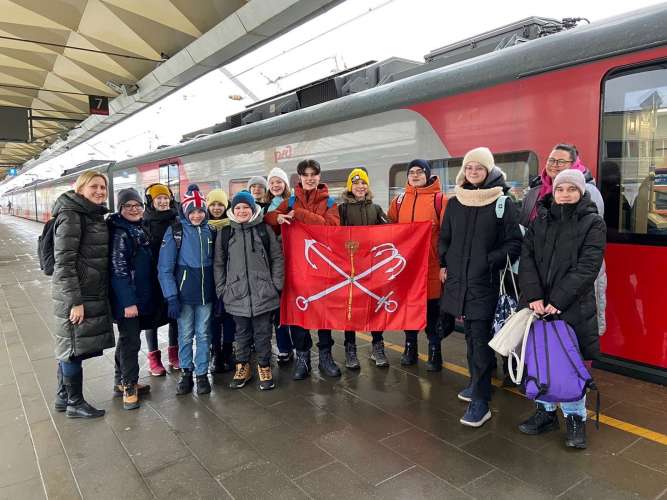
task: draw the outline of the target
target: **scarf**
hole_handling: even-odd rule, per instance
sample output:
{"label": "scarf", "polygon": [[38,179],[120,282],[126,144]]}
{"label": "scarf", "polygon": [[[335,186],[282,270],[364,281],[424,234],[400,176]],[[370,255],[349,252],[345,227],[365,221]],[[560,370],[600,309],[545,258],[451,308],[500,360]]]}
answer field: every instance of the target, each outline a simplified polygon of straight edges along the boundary
{"label": "scarf", "polygon": [[499,186],[483,189],[467,189],[461,186],[455,186],[455,193],[456,197],[461,204],[465,206],[477,207],[486,206],[495,202],[499,197],[503,195],[503,187]]}

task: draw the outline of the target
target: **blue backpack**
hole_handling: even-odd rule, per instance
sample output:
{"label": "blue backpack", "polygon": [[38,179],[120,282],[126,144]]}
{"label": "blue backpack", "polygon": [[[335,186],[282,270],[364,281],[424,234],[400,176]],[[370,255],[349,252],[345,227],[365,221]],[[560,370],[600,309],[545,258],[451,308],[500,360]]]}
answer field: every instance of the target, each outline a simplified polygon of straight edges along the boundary
{"label": "blue backpack", "polygon": [[[288,200],[288,210],[292,210],[294,206],[296,201],[296,197],[295,195],[291,195]],[[334,197],[329,196],[327,200],[327,209],[329,209],[333,207],[336,202]]]}

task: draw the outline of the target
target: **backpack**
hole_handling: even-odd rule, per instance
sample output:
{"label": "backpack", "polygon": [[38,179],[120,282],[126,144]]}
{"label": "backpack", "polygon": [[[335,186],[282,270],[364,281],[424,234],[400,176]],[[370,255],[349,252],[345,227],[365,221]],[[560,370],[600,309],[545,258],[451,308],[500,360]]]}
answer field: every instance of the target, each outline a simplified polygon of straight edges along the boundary
{"label": "backpack", "polygon": [[176,244],[177,252],[179,252],[182,245],[183,235],[183,228],[182,224],[177,217],[170,225],[172,229],[172,235]]}
{"label": "backpack", "polygon": [[[46,276],[52,276],[54,272],[55,258],[54,244],[56,224],[57,217],[52,217],[45,225],[41,234],[38,238],[38,246],[37,250],[40,264],[40,268]],[[80,244],[86,229],[86,218],[84,214],[77,212],[80,218],[81,233]]]}
{"label": "backpack", "polygon": [[[554,403],[579,401],[589,388],[597,391],[594,381],[587,368],[580,353],[576,334],[570,325],[565,321],[558,319],[552,320],[536,319],[532,324],[526,340],[525,359],[526,368],[525,387],[526,398]],[[598,390],[596,403],[599,423],[599,409],[600,399]]]}
{"label": "backpack", "polygon": [[[434,208],[436,212],[438,218],[440,221],[440,215],[442,210],[444,197],[444,192],[437,192],[434,197]],[[405,194],[404,192],[398,195],[396,200],[397,214],[400,213],[400,210]]]}
{"label": "backpack", "polygon": [[[288,200],[288,210],[292,210],[294,206],[296,201],[296,197],[295,195],[291,195]],[[335,203],[335,198],[329,196],[327,200],[327,209],[328,209],[332,208]]]}
{"label": "backpack", "polygon": [[[256,227],[260,237],[270,269],[271,266],[270,251],[270,242],[266,224],[260,222]],[[227,225],[219,231],[219,236],[221,239],[221,247],[227,259],[229,255],[229,242],[234,230],[231,226]]]}

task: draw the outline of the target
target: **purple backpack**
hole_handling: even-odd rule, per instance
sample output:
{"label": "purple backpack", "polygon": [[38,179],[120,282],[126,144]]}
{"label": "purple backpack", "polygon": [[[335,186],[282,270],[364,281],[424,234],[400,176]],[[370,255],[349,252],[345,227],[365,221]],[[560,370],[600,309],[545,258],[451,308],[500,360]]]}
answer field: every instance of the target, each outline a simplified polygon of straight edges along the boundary
{"label": "purple backpack", "polygon": [[[576,334],[570,325],[562,320],[550,320],[538,319],[533,322],[528,335],[525,352],[526,375],[524,380],[526,397],[530,399],[556,403],[561,402],[573,402],[581,399],[589,388],[597,391],[597,389],[580,353]],[[599,415],[599,391],[596,406]]]}

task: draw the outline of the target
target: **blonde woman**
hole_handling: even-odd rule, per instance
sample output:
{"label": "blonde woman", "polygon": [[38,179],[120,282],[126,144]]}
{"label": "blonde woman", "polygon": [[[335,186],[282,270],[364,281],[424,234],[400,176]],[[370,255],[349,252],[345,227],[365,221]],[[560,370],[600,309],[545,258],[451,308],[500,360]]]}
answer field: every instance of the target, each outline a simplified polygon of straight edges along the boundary
{"label": "blonde woman", "polygon": [[69,418],[94,418],[103,416],[105,411],[94,408],[85,401],[82,390],[83,381],[82,360],[102,354],[103,350],[114,346],[114,335],[108,300],[109,236],[104,216],[107,212],[108,180],[100,172],[88,171],[79,176],[75,184],[75,189],[62,194],[55,202],[53,213],[56,220],[54,228],[54,271],[52,279],[52,295],[57,326],[55,334],[56,341],[55,354],[58,361],[58,387],[55,404],[56,411],[65,411]]}

